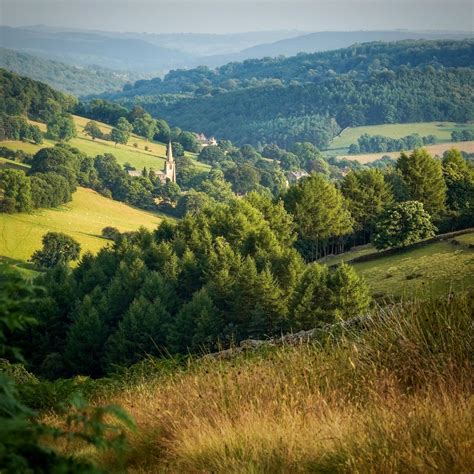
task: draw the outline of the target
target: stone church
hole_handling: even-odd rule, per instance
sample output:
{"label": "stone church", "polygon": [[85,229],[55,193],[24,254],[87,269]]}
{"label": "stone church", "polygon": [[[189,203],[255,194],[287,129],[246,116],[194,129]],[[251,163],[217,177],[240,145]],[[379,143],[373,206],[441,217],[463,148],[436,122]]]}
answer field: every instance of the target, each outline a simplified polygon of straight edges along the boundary
{"label": "stone church", "polygon": [[166,182],[168,179],[172,182],[176,182],[176,164],[173,157],[172,145],[170,141],[167,146],[166,154],[166,158],[164,171],[158,173],[159,178],[162,182]]}

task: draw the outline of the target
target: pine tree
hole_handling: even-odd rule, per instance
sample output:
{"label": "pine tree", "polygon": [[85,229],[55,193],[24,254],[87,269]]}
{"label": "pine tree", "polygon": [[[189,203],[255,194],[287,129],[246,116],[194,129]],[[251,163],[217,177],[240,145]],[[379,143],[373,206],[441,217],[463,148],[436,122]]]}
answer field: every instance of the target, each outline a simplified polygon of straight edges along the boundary
{"label": "pine tree", "polygon": [[343,180],[341,184],[341,191],[347,200],[349,210],[355,222],[355,229],[363,234],[363,243],[367,243],[371,238],[375,224],[375,220],[383,211],[387,207],[393,202],[393,196],[390,187],[385,181],[383,174],[378,170],[371,169],[367,170],[359,170],[350,172]]}
{"label": "pine tree", "polygon": [[90,375],[96,377],[104,374],[101,370],[101,360],[107,335],[104,323],[101,319],[97,310],[91,298],[87,295],[83,301],[80,308],[68,333],[67,338],[65,352],[65,359],[66,363],[73,374]]}
{"label": "pine tree", "polygon": [[421,202],[428,213],[435,217],[440,216],[445,209],[446,193],[446,185],[443,176],[441,161],[433,158],[425,149],[416,149],[408,156],[403,152],[397,162],[397,168],[400,172],[410,195],[410,200]]}
{"label": "pine tree", "polygon": [[346,319],[359,316],[368,308],[371,300],[369,288],[367,284],[356,272],[352,266],[342,263],[336,270],[328,275],[328,287],[331,292],[331,308],[335,318]]}
{"label": "pine tree", "polygon": [[298,230],[299,237],[303,244],[305,255],[309,260],[314,260],[327,253],[337,249],[341,242],[341,238],[350,234],[353,228],[353,222],[342,194],[334,185],[320,175],[313,175],[308,178],[300,180],[297,185],[291,187],[284,197],[285,207],[293,216]]}
{"label": "pine tree", "polygon": [[170,326],[170,316],[158,297],[153,301],[148,300],[142,296],[134,299],[128,310],[120,322],[116,331],[108,340],[106,348],[106,362],[109,367],[116,365],[123,365],[128,366],[149,355],[161,356],[165,351],[167,338]]}

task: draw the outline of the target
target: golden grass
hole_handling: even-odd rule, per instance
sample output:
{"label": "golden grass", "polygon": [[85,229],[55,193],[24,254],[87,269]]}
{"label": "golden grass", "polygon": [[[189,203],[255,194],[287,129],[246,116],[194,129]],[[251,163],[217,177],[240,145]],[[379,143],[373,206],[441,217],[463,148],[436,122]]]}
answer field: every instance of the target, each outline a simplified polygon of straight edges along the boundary
{"label": "golden grass", "polygon": [[143,365],[143,376],[110,400],[125,407],[137,421],[139,431],[130,434],[130,448],[120,460],[112,455],[83,452],[111,472],[123,468],[132,473],[167,472],[244,473],[331,472],[382,473],[472,472],[474,465],[474,440],[472,429],[474,419],[473,376],[472,300],[465,296],[392,308],[389,317],[374,319],[365,332],[353,331],[320,344],[270,349],[229,360],[198,360],[185,367],[153,376],[157,369],[151,361]]}

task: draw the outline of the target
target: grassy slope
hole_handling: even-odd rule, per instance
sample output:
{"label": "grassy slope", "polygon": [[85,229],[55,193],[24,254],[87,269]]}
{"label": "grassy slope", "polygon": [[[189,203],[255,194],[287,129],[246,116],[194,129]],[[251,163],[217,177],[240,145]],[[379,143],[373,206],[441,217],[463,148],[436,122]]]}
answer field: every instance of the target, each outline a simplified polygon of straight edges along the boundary
{"label": "grassy slope", "polygon": [[[148,472],[279,473],[398,473],[471,472],[474,464],[473,418],[472,300],[459,296],[451,300],[430,301],[390,309],[388,318],[374,318],[368,331],[348,333],[342,338],[329,339],[324,347],[306,344],[258,351],[227,360],[201,359],[182,366],[167,360],[163,363],[148,361],[135,368],[130,378],[120,377],[118,391],[100,398],[100,404],[111,402],[123,406],[137,422],[138,430],[129,434],[130,445],[121,458],[87,449],[77,444],[59,445],[64,451],[94,459],[108,471]],[[57,417],[49,416],[44,421],[58,423]]]}
{"label": "grassy slope", "polygon": [[[120,164],[131,163],[136,169],[151,168],[158,170],[162,170],[164,166],[164,159],[166,155],[166,147],[163,143],[155,142],[149,142],[138,136],[132,135],[127,145],[115,145],[111,142],[99,139],[93,140],[88,136],[84,134],[83,129],[85,124],[90,120],[79,116],[74,116],[77,132],[77,137],[69,141],[68,143],[90,156],[95,156],[99,154],[110,153],[114,155]],[[43,145],[36,145],[19,141],[8,141],[0,142],[0,146],[4,146],[16,150],[22,150],[28,153],[34,153],[40,149],[47,146],[53,146],[55,142],[50,140],[44,140]],[[99,127],[104,132],[109,133],[112,127],[106,124],[99,123]],[[202,169],[209,169],[209,166],[195,161],[196,166]],[[46,130],[45,124],[30,121],[39,126],[42,131]],[[187,153],[188,156],[195,159],[196,155],[192,153]],[[144,150],[146,145],[149,149],[148,151]],[[137,143],[137,147],[132,146]]]}
{"label": "grassy slope", "polygon": [[79,241],[83,249],[95,252],[110,242],[100,237],[101,231],[105,226],[113,226],[122,231],[136,230],[141,226],[152,228],[156,227],[160,221],[160,217],[156,214],[133,208],[123,203],[108,199],[89,189],[79,188],[73,197],[72,202],[55,209],[42,209],[30,214],[16,214],[10,215],[0,214],[0,256],[20,261],[26,261],[34,251],[41,247],[41,238],[48,231],[64,232]]}
{"label": "grassy slope", "polygon": [[423,122],[421,123],[395,124],[388,124],[347,128],[337,137],[331,143],[327,150],[335,150],[339,153],[346,153],[350,145],[357,142],[358,138],[365,133],[372,135],[381,135],[393,138],[401,138],[417,132],[420,136],[435,135],[439,143],[447,142],[451,142],[451,132],[455,130],[463,130],[465,129],[474,130],[474,124],[458,124],[451,122]]}
{"label": "grassy slope", "polygon": [[[454,238],[462,245],[454,245],[451,241],[432,243],[420,248],[366,262],[354,263],[353,265],[359,274],[366,278],[373,294],[379,297],[385,296],[408,297],[428,291],[438,295],[445,294],[452,288],[458,290],[474,286],[474,249],[467,246],[474,241],[474,234],[468,234]],[[323,262],[329,264],[335,264],[352,259],[375,251],[371,246],[363,246],[338,256],[328,258]]]}

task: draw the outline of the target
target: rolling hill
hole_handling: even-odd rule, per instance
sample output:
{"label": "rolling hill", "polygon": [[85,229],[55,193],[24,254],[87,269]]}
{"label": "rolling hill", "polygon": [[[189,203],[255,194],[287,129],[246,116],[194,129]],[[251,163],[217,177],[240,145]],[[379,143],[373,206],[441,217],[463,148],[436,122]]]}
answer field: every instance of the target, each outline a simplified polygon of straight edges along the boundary
{"label": "rolling hill", "polygon": [[33,252],[41,247],[41,237],[48,232],[63,232],[77,240],[81,245],[83,252],[88,251],[95,253],[110,242],[101,237],[101,230],[108,225],[118,228],[121,232],[137,230],[141,226],[152,229],[158,225],[161,219],[158,214],[137,209],[123,203],[106,198],[92,190],[83,188],[78,188],[71,202],[54,209],[41,209],[29,214],[0,214],[0,260],[12,261],[17,264],[22,265],[30,258]]}
{"label": "rolling hill", "polygon": [[366,279],[371,289],[373,296],[379,299],[411,299],[428,294],[441,296],[446,294],[450,291],[458,291],[467,290],[474,285],[474,233],[471,232],[444,240],[407,249],[395,254],[381,255],[377,258],[367,261],[351,261],[356,258],[378,253],[371,245],[355,248],[350,251],[340,255],[327,257],[321,261],[329,265],[335,265],[344,261],[351,263],[359,274]]}
{"label": "rolling hill", "polygon": [[0,48],[0,67],[35,80],[43,82],[58,90],[78,96],[94,94],[121,89],[125,83],[139,79],[137,75],[131,72],[123,72],[106,69],[98,66],[93,66],[80,67],[74,66],[25,53],[4,48]]}
{"label": "rolling hill", "polygon": [[397,31],[339,31],[317,32],[299,36],[292,38],[286,38],[272,43],[259,45],[248,48],[242,51],[239,55],[244,59],[251,58],[274,57],[281,55],[289,56],[293,56],[299,53],[311,53],[321,51],[326,51],[348,47],[355,44],[378,41],[388,42],[406,40],[412,40],[423,39],[428,40],[451,39],[459,40],[467,38],[472,38],[472,32],[445,32],[411,31],[395,30]]}
{"label": "rolling hill", "polygon": [[189,61],[190,55],[176,50],[160,47],[140,39],[120,37],[116,38],[93,32],[72,31],[51,31],[47,29],[39,30],[24,28],[14,28],[6,26],[0,26],[0,45],[6,48],[13,49],[76,65],[100,65],[107,68],[121,70],[128,69],[132,71],[151,72],[159,74],[172,68],[182,66]]}
{"label": "rolling hill", "polygon": [[168,122],[184,129],[202,131],[206,134],[229,139],[241,145],[247,143],[255,145],[273,142],[285,148],[290,148],[295,141],[310,141],[320,148],[326,148],[341,128],[375,124],[438,121],[466,122],[474,118],[473,67],[474,40],[458,41],[404,41],[392,43],[369,43],[329,52],[299,55],[291,58],[270,58],[228,64],[217,69],[199,68],[186,71],[172,71],[162,80],[140,81],[125,91],[103,96],[128,106],[141,105],[152,114],[165,118]]}

